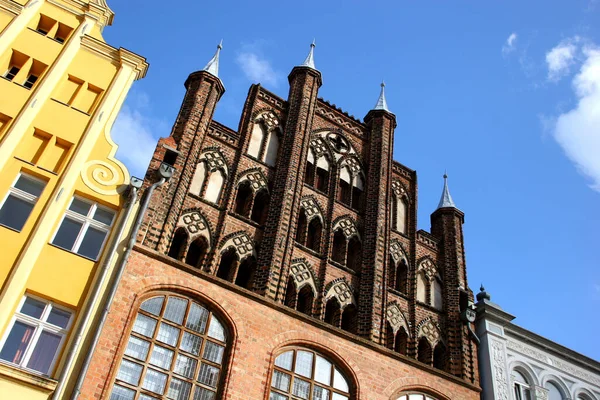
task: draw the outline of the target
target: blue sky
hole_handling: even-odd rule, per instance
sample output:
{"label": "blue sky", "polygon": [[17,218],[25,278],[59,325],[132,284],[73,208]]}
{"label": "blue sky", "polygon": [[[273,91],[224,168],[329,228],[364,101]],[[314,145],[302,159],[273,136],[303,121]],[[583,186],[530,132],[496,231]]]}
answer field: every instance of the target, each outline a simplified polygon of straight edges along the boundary
{"label": "blue sky", "polygon": [[288,91],[287,74],[305,58],[311,40],[316,37],[316,66],[324,76],[319,95],[362,119],[376,102],[382,78],[386,83],[388,105],[397,117],[394,158],[418,172],[419,192],[418,228],[429,230],[429,217],[440,198],[444,168],[448,170],[450,190],[458,207],[466,213],[465,237],[470,288],[477,292],[481,282],[492,295],[492,300],[517,317],[515,323],[598,360],[600,355],[597,339],[600,328],[600,231],[600,0],[510,0],[499,2],[447,1],[360,1],[332,2],[318,1],[191,2],[171,7],[155,0],[110,1],[116,16],[114,26],[104,30],[108,42],[146,56],[151,66],[146,79],[136,83],[113,130],[113,137],[122,146],[118,154],[136,176],[142,176],[158,137],[168,135],[184,95],[183,83],[189,73],[202,68],[214,52],[217,43],[223,39],[220,75],[227,90],[217,108],[215,118],[236,130],[249,85],[256,81],[285,99]]}

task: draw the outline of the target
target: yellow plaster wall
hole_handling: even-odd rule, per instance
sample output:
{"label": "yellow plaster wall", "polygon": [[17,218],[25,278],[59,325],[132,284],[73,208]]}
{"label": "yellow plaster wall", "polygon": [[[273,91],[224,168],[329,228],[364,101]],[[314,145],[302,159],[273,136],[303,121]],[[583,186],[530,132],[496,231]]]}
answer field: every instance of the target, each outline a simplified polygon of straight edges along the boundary
{"label": "yellow plaster wall", "polygon": [[7,26],[12,19],[14,17],[5,12],[2,12],[0,9],[0,35]]}
{"label": "yellow plaster wall", "polygon": [[42,389],[32,386],[0,376],[0,394],[10,395],[5,399],[36,400],[46,400],[50,398],[50,395],[47,390]]}

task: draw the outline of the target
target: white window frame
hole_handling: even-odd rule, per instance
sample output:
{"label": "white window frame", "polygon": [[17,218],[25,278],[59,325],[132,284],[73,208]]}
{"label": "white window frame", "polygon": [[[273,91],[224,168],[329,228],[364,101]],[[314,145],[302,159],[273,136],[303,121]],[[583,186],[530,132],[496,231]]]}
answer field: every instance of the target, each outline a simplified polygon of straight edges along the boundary
{"label": "white window frame", "polygon": [[[51,376],[55,366],[62,352],[64,344],[74,321],[75,311],[71,309],[60,306],[53,302],[30,294],[25,294],[22,298],[0,342],[0,350],[3,348],[14,326],[15,322],[19,321],[34,328],[34,332],[19,364],[0,359],[0,363],[11,365],[38,375],[47,376]],[[45,331],[61,336],[57,350],[49,367],[48,374],[32,369],[26,367],[41,335]],[[45,303],[46,305],[39,319],[27,315],[20,312],[24,303],[27,298],[33,299]],[[46,321],[53,308],[70,313],[70,317],[66,328],[61,328]]]}
{"label": "white window frame", "polygon": [[[97,202],[75,195],[74,195],[69,203],[61,220],[55,232],[50,241],[51,244],[55,246],[78,255],[85,258],[95,261],[102,255],[102,251],[111,232],[111,230],[116,218],[116,211],[110,208],[99,205]],[[85,235],[90,227],[106,232],[106,235],[101,245],[97,258],[93,259],[79,253],[78,252]],[[74,221],[82,223],[79,233],[71,249],[65,248],[55,244],[53,242],[65,219],[70,219]],[[75,199],[91,205],[87,215],[80,214],[69,209]],[[94,219],[93,218],[97,209],[107,211],[112,213],[113,217],[110,225],[105,224]]]}
{"label": "white window frame", "polygon": [[[34,208],[36,204],[39,197],[31,194],[15,187],[15,186],[18,181],[23,175],[32,180],[39,182],[39,183],[43,184],[42,194],[47,182],[30,174],[23,172],[19,172],[16,177],[13,181],[6,195],[0,204],[0,209],[3,208],[8,198],[12,195],[31,204],[32,204]],[[22,229],[17,229],[4,224],[0,223],[0,225],[9,229],[20,232]],[[26,224],[28,219],[31,214],[31,211],[26,220],[24,225]]]}

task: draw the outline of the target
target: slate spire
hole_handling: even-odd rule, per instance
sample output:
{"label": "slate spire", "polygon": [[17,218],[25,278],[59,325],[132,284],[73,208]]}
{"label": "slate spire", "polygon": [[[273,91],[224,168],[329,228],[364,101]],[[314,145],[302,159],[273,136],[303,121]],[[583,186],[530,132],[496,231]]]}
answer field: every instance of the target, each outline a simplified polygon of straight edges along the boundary
{"label": "slate spire", "polygon": [[456,208],[456,206],[450,194],[447,181],[448,177],[446,173],[445,173],[443,177],[444,177],[444,185],[442,194],[438,207],[438,209],[443,208]]}
{"label": "slate spire", "polygon": [[383,81],[381,84],[381,91],[379,97],[375,106],[372,110],[383,110],[389,112],[390,112],[388,108],[387,102],[385,96],[385,84]]}
{"label": "slate spire", "polygon": [[314,38],[313,41],[310,46],[310,50],[309,53],[304,61],[300,66],[307,67],[317,70],[316,69],[314,61],[314,49],[316,45]]}

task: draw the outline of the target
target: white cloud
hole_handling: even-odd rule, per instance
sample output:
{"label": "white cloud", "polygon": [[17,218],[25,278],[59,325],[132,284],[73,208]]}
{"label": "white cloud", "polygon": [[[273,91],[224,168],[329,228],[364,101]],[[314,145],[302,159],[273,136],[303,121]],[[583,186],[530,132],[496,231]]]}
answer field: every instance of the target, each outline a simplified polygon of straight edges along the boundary
{"label": "white cloud", "polygon": [[578,100],[577,104],[572,110],[562,113],[557,117],[552,132],[555,139],[563,149],[568,157],[572,160],[581,173],[591,179],[591,187],[595,190],[600,192],[600,47],[588,45],[581,49],[584,60],[579,71],[572,82],[574,92]]}
{"label": "white cloud", "polygon": [[514,32],[510,34],[502,48],[502,54],[505,56],[509,54],[515,50],[516,48],[516,43],[518,36],[515,32]]}
{"label": "white cloud", "polygon": [[281,74],[274,70],[270,62],[266,58],[261,55],[260,48],[263,44],[263,42],[256,42],[253,44],[243,46],[242,51],[236,56],[236,61],[248,79],[252,81],[267,85],[274,87],[277,87],[279,83]]}
{"label": "white cloud", "polygon": [[122,108],[115,122],[111,131],[111,135],[113,139],[119,146],[116,157],[126,165],[131,175],[143,178],[157,143],[159,136],[168,134],[167,126],[165,122],[151,116],[149,108],[150,101],[148,97],[145,93],[133,93]]}
{"label": "white cloud", "polygon": [[546,61],[548,68],[548,79],[552,81],[557,81],[568,74],[571,68],[576,61],[579,38],[577,37],[564,40],[555,47],[546,53]]}

